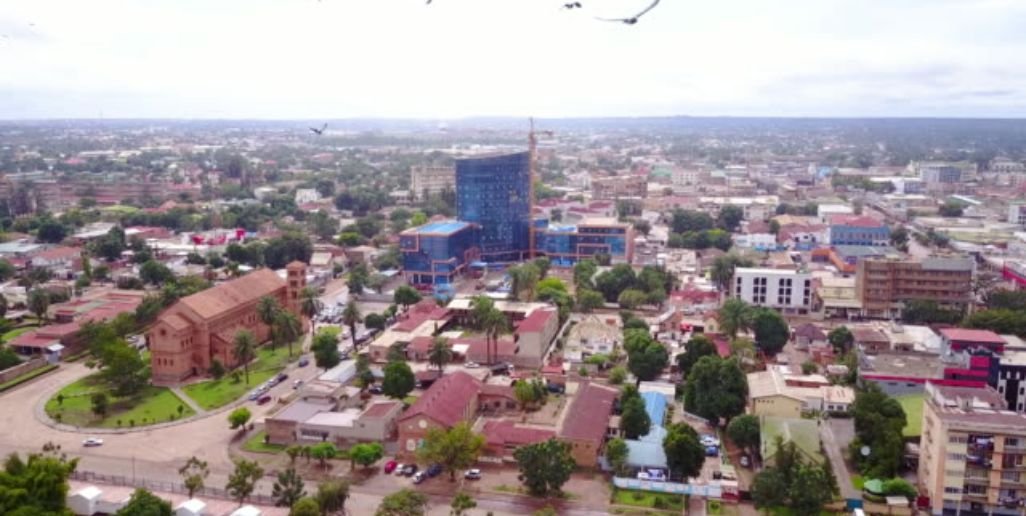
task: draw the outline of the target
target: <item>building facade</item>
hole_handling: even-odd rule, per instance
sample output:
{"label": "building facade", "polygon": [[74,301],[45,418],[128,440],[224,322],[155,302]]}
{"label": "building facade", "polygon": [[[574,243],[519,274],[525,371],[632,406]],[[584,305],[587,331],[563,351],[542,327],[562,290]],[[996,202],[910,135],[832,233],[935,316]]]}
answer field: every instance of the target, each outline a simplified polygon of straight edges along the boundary
{"label": "building facade", "polygon": [[261,297],[268,296],[276,299],[284,307],[298,316],[299,293],[306,285],[305,277],[306,265],[300,262],[293,262],[287,266],[287,277],[284,281],[271,269],[261,269],[241,277],[181,299],[161,314],[147,335],[151,352],[152,379],[155,384],[175,384],[191,376],[206,374],[215,359],[228,368],[240,365],[233,351],[235,335],[242,330],[251,331],[260,343],[268,338],[269,329],[260,319],[257,313],[257,305]]}
{"label": "building facade", "polygon": [[732,294],[736,297],[752,305],[774,308],[789,313],[807,313],[812,305],[812,278],[810,274],[793,270],[756,268],[737,268],[734,272]]}
{"label": "building facade", "polygon": [[411,167],[410,188],[412,197],[417,200],[423,200],[430,195],[437,195],[446,190],[455,190],[456,184],[455,178],[456,174],[454,166],[450,165],[423,165]]}
{"label": "building facade", "polygon": [[647,177],[639,175],[622,175],[624,176],[600,177],[593,177],[591,181],[592,195],[592,199],[647,198],[648,182]]}
{"label": "building facade", "polygon": [[401,233],[399,246],[403,257],[404,276],[413,284],[445,284],[452,283],[455,277],[466,269],[470,262],[480,259],[480,228],[473,224],[455,221],[441,221],[406,230]]}
{"label": "building facade", "polygon": [[954,308],[964,308],[971,298],[974,263],[970,258],[956,257],[929,257],[921,261],[873,258],[860,260],[856,268],[856,292],[861,303],[864,316],[878,318],[899,318],[905,302],[912,300],[926,300],[935,301],[943,307]]}
{"label": "building facade", "polygon": [[830,218],[830,244],[835,245],[880,246],[887,246],[890,242],[890,228],[881,221],[865,216],[851,216],[839,215]]}
{"label": "building facade", "polygon": [[928,499],[930,513],[936,515],[988,514],[993,515],[1019,515],[1026,500],[1026,415],[1008,411],[1003,399],[994,389],[954,387],[926,384],[918,475],[919,489]]}
{"label": "building facade", "polygon": [[475,224],[481,228],[480,246],[482,259],[491,262],[508,262],[519,261],[528,255],[530,247],[531,199],[530,156],[528,152],[460,159],[456,163],[456,204],[458,220]]}
{"label": "building facade", "polygon": [[554,267],[573,267],[579,260],[601,254],[609,255],[613,264],[631,262],[633,258],[634,234],[632,226],[612,218],[589,218],[576,225],[552,225],[536,233],[536,241],[537,251],[549,258]]}
{"label": "building facade", "polygon": [[1026,203],[1011,203],[1008,208],[1008,223],[1015,224],[1022,226],[1026,226]]}

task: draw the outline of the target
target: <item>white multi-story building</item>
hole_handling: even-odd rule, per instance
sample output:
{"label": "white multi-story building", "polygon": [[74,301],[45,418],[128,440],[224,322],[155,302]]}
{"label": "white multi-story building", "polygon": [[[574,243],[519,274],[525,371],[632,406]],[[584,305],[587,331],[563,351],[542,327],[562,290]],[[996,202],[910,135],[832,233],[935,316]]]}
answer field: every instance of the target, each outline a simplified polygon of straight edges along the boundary
{"label": "white multi-story building", "polygon": [[674,185],[698,185],[702,177],[702,173],[700,170],[691,168],[674,168],[671,176],[671,180]]}
{"label": "white multi-story building", "polygon": [[295,193],[295,204],[300,205],[316,202],[322,198],[316,189],[310,189],[297,189]]}
{"label": "white multi-story building", "polygon": [[411,195],[418,200],[422,200],[426,191],[430,195],[435,195],[446,189],[455,189],[455,167],[451,165],[440,166],[438,165],[428,165],[424,166],[415,166],[411,167]]}
{"label": "white multi-story building", "polygon": [[1026,225],[1026,203],[1013,203],[1009,205],[1008,212],[1008,222],[1013,224],[1022,225]]}
{"label": "white multi-story building", "polygon": [[812,306],[812,278],[809,273],[786,269],[750,268],[736,268],[734,274],[731,291],[732,295],[752,305],[774,308],[789,313],[807,313]]}
{"label": "white multi-story building", "polygon": [[772,249],[776,247],[777,243],[777,236],[771,233],[748,233],[746,234],[735,234],[733,237],[734,242],[738,247],[747,248]]}

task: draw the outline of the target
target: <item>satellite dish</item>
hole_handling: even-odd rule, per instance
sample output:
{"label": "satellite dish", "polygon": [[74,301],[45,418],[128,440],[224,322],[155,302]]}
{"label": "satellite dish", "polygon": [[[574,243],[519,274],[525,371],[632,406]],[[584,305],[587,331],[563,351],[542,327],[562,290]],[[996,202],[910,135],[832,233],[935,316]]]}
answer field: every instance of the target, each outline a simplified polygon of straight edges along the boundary
{"label": "satellite dish", "polygon": [[868,446],[862,446],[860,450],[861,455],[865,457],[868,457],[871,451],[870,447]]}

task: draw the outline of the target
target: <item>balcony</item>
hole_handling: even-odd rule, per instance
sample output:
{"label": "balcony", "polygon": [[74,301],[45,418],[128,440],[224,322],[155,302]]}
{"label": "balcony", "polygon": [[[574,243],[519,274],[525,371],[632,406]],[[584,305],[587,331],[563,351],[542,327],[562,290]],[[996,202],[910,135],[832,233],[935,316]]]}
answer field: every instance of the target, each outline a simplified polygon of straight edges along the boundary
{"label": "balcony", "polygon": [[983,486],[989,486],[990,481],[988,476],[983,476],[976,475],[972,476],[966,476],[963,481],[968,484]]}

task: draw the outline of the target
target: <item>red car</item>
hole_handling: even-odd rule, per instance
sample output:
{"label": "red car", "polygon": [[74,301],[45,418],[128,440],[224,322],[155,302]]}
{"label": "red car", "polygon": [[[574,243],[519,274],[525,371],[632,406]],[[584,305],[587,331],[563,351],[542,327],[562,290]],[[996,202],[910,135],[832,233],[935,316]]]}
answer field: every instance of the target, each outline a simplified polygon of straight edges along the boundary
{"label": "red car", "polygon": [[263,405],[270,402],[273,398],[269,395],[267,395],[260,397],[257,401],[258,405]]}
{"label": "red car", "polygon": [[391,474],[396,468],[398,464],[396,460],[389,460],[384,466],[384,473],[387,474]]}

